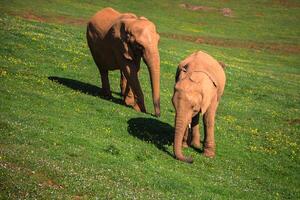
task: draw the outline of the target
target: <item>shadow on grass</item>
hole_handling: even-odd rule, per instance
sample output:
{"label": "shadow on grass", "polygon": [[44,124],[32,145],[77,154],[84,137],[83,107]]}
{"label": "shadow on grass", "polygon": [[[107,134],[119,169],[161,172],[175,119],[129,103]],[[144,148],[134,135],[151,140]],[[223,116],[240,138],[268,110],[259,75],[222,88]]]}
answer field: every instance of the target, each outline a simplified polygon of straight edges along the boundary
{"label": "shadow on grass", "polygon": [[170,125],[166,123],[160,121],[156,119],[150,118],[133,118],[129,120],[128,121],[128,132],[133,136],[138,138],[143,141],[149,142],[153,144],[159,149],[173,157],[173,154],[169,152],[165,146],[166,145],[170,145],[173,143],[174,135],[174,128]]}
{"label": "shadow on grass", "polygon": [[[76,91],[82,92],[82,93],[97,97],[99,97],[106,100],[114,102],[114,103],[123,105],[122,99],[118,99],[113,97],[109,98],[108,98],[103,95],[102,94],[102,90],[101,88],[88,83],[85,83],[80,81],[67,78],[58,77],[54,76],[51,76],[47,78],[52,81],[53,81],[70,88]],[[112,93],[116,94],[121,95],[118,93],[114,92]]]}

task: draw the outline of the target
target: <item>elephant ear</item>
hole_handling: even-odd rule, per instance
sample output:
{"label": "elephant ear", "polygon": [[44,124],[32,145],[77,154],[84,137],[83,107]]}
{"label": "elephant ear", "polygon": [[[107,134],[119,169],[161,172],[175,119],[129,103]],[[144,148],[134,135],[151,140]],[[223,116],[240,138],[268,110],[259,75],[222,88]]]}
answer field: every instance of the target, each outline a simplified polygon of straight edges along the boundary
{"label": "elephant ear", "polygon": [[120,29],[120,36],[122,43],[123,48],[123,52],[122,52],[124,57],[129,60],[133,60],[134,55],[132,49],[131,49],[129,44],[131,39],[133,39],[130,33],[126,31],[125,26],[124,22],[123,24],[122,22]]}
{"label": "elephant ear", "polygon": [[175,80],[175,82],[178,82],[179,81],[179,77],[181,70],[178,66],[176,73]]}
{"label": "elephant ear", "polygon": [[179,65],[177,69],[176,75],[175,77],[175,81],[177,82],[185,78],[186,78],[187,74],[188,74],[187,70],[187,66],[181,66]]}

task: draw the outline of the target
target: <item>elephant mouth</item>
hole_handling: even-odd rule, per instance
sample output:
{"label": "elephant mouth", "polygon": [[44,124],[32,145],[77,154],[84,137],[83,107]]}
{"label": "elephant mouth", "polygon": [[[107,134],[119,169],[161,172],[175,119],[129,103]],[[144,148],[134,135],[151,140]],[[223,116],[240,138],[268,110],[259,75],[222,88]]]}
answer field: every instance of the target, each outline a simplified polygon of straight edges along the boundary
{"label": "elephant mouth", "polygon": [[144,50],[143,46],[139,45],[141,44],[135,43],[134,44],[130,44],[130,47],[133,51],[133,53],[136,59],[141,58],[144,52]]}

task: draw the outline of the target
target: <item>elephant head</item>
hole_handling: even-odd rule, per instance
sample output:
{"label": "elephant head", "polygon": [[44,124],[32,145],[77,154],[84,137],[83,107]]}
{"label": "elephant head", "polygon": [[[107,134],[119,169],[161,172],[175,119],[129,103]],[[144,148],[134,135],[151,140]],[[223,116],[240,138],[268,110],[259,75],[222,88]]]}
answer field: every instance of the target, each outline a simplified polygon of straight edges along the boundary
{"label": "elephant head", "polygon": [[189,163],[193,162],[191,158],[186,158],[182,153],[182,145],[184,134],[185,134],[189,124],[195,119],[197,115],[202,114],[204,119],[205,141],[207,143],[207,147],[213,148],[210,152],[208,150],[203,154],[209,157],[213,157],[214,153],[214,122],[215,114],[219,100],[223,92],[225,84],[225,74],[221,65],[215,60],[213,58],[202,52],[198,52],[193,54],[181,63],[178,68],[176,75],[176,83],[174,89],[174,93],[172,101],[176,111],[175,122],[174,152],[176,159]]}
{"label": "elephant head", "polygon": [[159,41],[159,36],[156,31],[155,25],[144,17],[136,18],[138,17],[130,15],[125,17],[120,21],[120,25],[115,31],[120,33],[116,35],[118,35],[122,44],[122,53],[125,59],[134,63],[138,65],[141,58],[143,58],[143,60],[147,66],[150,76],[154,109],[156,116],[160,116],[160,61],[158,45]]}

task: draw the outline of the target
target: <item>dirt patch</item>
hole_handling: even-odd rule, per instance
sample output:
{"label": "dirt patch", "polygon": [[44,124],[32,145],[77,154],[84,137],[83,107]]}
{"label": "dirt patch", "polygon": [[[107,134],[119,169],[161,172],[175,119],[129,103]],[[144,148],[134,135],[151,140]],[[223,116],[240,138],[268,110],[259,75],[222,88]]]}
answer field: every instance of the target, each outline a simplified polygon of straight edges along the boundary
{"label": "dirt patch", "polygon": [[290,53],[294,53],[296,54],[300,53],[300,47],[299,45],[295,45],[278,43],[263,43],[251,41],[247,41],[228,39],[223,38],[203,37],[192,36],[176,34],[164,33],[160,33],[161,36],[164,37],[172,39],[179,40],[187,41],[200,44],[205,44],[223,47],[237,48],[241,48],[259,50],[268,50],[274,52]]}
{"label": "dirt patch", "polygon": [[72,18],[65,16],[59,16],[55,18],[55,21],[58,23],[64,24],[79,25],[79,26],[86,25],[88,20],[80,18]]}
{"label": "dirt patch", "polygon": [[300,119],[294,119],[292,120],[288,120],[288,123],[291,125],[296,125],[300,124]]}
{"label": "dirt patch", "polygon": [[20,14],[13,13],[9,13],[13,15],[19,16],[27,20],[33,21],[44,22],[54,23],[65,24],[75,25],[80,26],[84,26],[86,25],[88,20],[87,19],[79,18],[75,18],[68,16],[40,16],[36,14],[35,15],[32,11],[28,11]]}
{"label": "dirt patch", "polygon": [[182,8],[187,9],[193,11],[203,11],[218,12],[222,14],[223,16],[228,17],[233,17],[233,11],[229,8],[221,8],[221,9],[214,7],[203,6],[199,5],[195,5],[187,3],[183,3],[179,5]]}
{"label": "dirt patch", "polygon": [[33,171],[25,167],[16,165],[15,163],[5,162],[0,162],[0,167],[6,169],[10,170],[17,173],[24,173],[24,174],[35,178],[39,182],[41,183],[37,184],[41,187],[50,187],[56,189],[62,189],[64,188],[62,185],[58,184],[53,180],[49,179],[45,174]]}
{"label": "dirt patch", "polygon": [[224,15],[222,16],[228,17],[232,17],[233,15],[233,13],[231,9],[229,8],[222,8],[221,10],[220,8],[220,12]]}
{"label": "dirt patch", "polygon": [[[246,41],[229,39],[208,37],[202,37],[183,35],[177,34],[163,33],[159,33],[163,37],[179,40],[187,41],[201,44],[205,44],[224,47],[238,48],[242,48],[258,50],[268,50],[273,52],[292,53],[296,54],[300,53],[300,46],[298,45],[287,44],[279,43],[266,43],[250,41]],[[18,15],[25,19],[34,21],[43,22],[47,22],[65,24],[76,25],[81,26],[85,26],[88,20],[81,18],[73,18],[69,16],[40,16],[30,11],[22,14]],[[180,4],[180,6],[185,8],[197,10],[205,10],[209,11],[212,10],[218,10],[217,8],[201,6],[194,6],[190,4]],[[232,16],[232,11],[227,8],[220,9],[224,15]]]}
{"label": "dirt patch", "polygon": [[217,9],[213,7],[202,6],[189,4],[187,3],[183,3],[179,5],[180,7],[185,8],[189,10],[196,11],[200,10],[201,11],[214,11]]}
{"label": "dirt patch", "polygon": [[289,8],[296,7],[300,7],[300,3],[299,2],[295,2],[290,0],[272,0],[271,4],[272,2],[272,4],[276,4],[281,6]]}
{"label": "dirt patch", "polygon": [[39,184],[40,187],[48,187],[56,189],[63,189],[63,186],[58,184],[52,180],[50,178],[49,180],[42,182],[44,183]]}
{"label": "dirt patch", "polygon": [[46,19],[39,16],[37,16],[30,12],[22,14],[22,18],[34,21],[45,22],[46,22]]}

